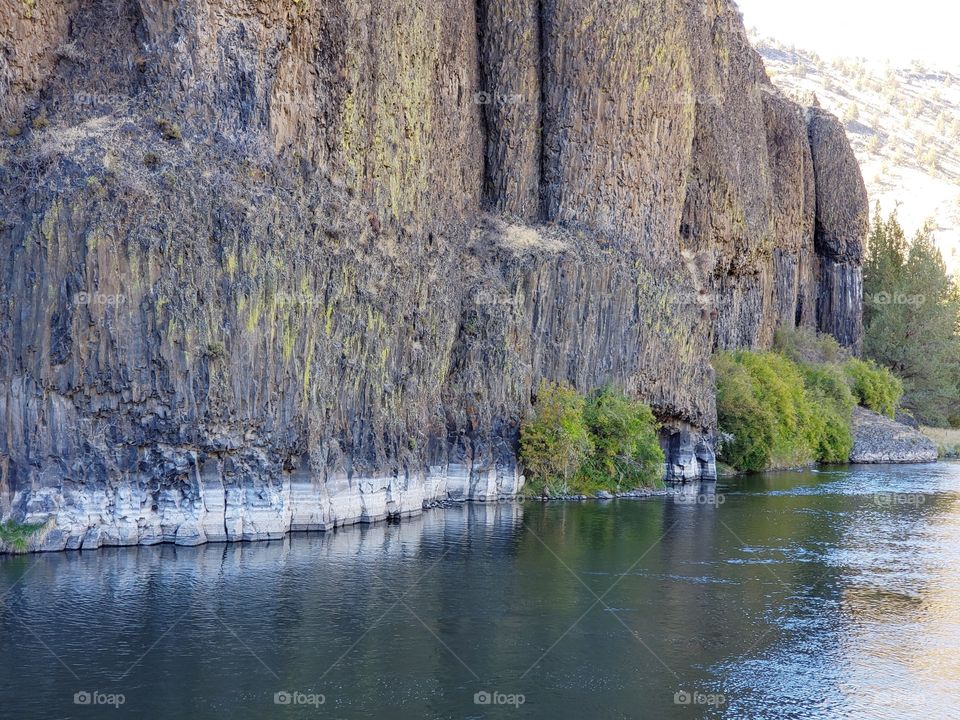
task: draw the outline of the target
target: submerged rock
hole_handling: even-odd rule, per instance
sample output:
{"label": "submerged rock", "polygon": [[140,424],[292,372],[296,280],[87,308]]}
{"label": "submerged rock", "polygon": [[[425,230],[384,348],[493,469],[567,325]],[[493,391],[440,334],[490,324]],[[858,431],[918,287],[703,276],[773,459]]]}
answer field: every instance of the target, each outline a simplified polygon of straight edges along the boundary
{"label": "submerged rock", "polygon": [[854,408],[853,420],[854,445],[850,458],[850,463],[861,464],[900,463],[927,463],[936,462],[938,458],[938,450],[935,443],[917,430],[861,407]]}

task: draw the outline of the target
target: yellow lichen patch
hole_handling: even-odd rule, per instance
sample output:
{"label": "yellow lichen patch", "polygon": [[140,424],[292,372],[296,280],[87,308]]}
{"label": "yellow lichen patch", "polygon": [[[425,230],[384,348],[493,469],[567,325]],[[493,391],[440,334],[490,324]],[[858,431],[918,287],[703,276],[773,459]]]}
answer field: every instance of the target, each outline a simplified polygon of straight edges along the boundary
{"label": "yellow lichen patch", "polygon": [[331,336],[333,328],[333,314],[334,308],[333,304],[329,304],[326,308],[324,328],[325,334],[328,338]]}
{"label": "yellow lichen patch", "polygon": [[98,228],[94,228],[87,234],[86,241],[87,254],[93,254],[96,250],[100,242],[102,233]]}
{"label": "yellow lichen patch", "polygon": [[52,243],[55,239],[56,229],[59,223],[61,210],[60,201],[55,201],[44,214],[41,223],[41,232],[42,236],[48,243]]}
{"label": "yellow lichen patch", "polygon": [[292,358],[296,344],[297,336],[297,331],[289,316],[284,323],[282,341],[282,353],[284,360],[288,360]]}
{"label": "yellow lichen patch", "polygon": [[247,332],[254,332],[259,325],[265,307],[264,299],[259,294],[251,300],[249,310],[246,321],[246,328]]}
{"label": "yellow lichen patch", "polygon": [[307,405],[312,398],[313,393],[311,385],[312,371],[312,363],[315,347],[315,345],[309,337],[308,339],[306,353],[304,360],[304,364],[302,382],[302,405]]}

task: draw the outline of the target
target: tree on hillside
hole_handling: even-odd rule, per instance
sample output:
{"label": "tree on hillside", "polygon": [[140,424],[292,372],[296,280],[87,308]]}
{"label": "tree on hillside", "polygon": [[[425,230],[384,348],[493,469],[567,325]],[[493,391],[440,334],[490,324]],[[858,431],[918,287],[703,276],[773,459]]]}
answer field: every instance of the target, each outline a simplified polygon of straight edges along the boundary
{"label": "tree on hillside", "polygon": [[905,389],[904,404],[920,421],[934,425],[945,425],[960,412],[960,292],[955,281],[948,274],[942,257],[934,242],[931,226],[924,226],[909,244],[894,212],[884,221],[877,207],[864,270],[864,354],[889,368],[903,380]]}

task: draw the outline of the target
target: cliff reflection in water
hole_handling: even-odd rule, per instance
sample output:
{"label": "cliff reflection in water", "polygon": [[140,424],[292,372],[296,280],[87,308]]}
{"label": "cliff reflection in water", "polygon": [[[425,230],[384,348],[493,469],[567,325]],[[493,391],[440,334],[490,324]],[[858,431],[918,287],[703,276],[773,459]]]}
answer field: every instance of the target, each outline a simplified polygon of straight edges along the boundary
{"label": "cliff reflection in water", "polygon": [[949,716],[958,709],[958,558],[960,465],[767,474],[643,501],[461,505],[405,521],[249,544],[136,547],[0,558],[0,704],[12,716],[100,717],[93,709],[74,705],[73,694],[87,689],[124,694],[123,713],[159,718],[303,718],[306,709],[274,704],[278,691],[322,694],[319,716],[429,718],[500,716],[515,708],[477,706],[473,696],[485,692],[523,699],[523,717],[566,718],[588,711],[611,718],[738,717],[867,718],[885,720]]}

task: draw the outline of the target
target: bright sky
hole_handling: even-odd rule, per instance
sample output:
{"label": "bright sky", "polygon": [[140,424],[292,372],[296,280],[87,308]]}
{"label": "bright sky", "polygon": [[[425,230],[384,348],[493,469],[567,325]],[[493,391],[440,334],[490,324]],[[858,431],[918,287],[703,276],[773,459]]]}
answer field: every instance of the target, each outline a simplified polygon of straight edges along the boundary
{"label": "bright sky", "polygon": [[826,58],[843,57],[861,57],[877,62],[889,61],[898,66],[908,65],[914,60],[920,60],[932,68],[945,69],[960,69],[960,1],[949,0],[736,0],[742,11],[747,28],[756,27],[761,35],[771,37],[782,43],[814,51]]}

